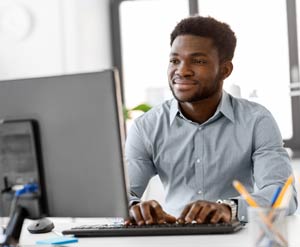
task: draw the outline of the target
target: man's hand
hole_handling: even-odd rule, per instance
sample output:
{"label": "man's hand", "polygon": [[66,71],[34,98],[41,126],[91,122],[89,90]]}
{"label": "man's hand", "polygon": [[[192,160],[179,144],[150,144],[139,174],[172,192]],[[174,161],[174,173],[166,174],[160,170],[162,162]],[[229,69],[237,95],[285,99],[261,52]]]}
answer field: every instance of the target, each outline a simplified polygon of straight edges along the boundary
{"label": "man's hand", "polygon": [[154,224],[175,223],[176,222],[176,218],[175,217],[168,214],[164,211],[163,210],[161,206],[158,202],[154,200],[149,200],[151,201],[147,201],[141,202],[132,206],[131,207],[129,211],[130,218],[125,221],[125,225],[135,224],[139,225],[143,225],[145,224],[149,225]]}
{"label": "man's hand", "polygon": [[192,223],[190,222],[195,221],[198,223],[211,223],[216,224],[214,223],[222,222],[229,223],[231,219],[231,210],[228,206],[223,204],[199,200],[189,204],[185,207],[180,216],[177,220],[180,223]]}

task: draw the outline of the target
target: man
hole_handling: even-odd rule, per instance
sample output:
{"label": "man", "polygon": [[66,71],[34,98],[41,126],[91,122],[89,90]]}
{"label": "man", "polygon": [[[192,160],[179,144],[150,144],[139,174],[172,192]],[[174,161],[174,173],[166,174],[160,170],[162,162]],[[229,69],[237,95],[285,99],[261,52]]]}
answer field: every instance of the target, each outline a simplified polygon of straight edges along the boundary
{"label": "man", "polygon": [[[283,186],[292,171],[288,155],[283,147],[282,139],[277,125],[270,112],[261,105],[242,99],[238,99],[223,91],[223,82],[231,73],[233,69],[232,61],[236,44],[236,38],[229,26],[210,17],[195,16],[184,19],[177,25],[171,34],[171,48],[168,72],[169,85],[175,99],[169,100],[154,108],[137,119],[129,131],[126,143],[126,156],[128,163],[131,196],[130,219],[125,223],[148,224],[158,224],[177,221],[181,223],[195,221],[199,223],[208,222],[214,223],[221,222],[228,222],[236,218],[242,221],[247,221],[247,203],[232,186],[232,180],[240,180],[260,206],[270,206],[273,194],[279,186]],[[160,204],[153,200],[141,202],[140,199],[147,185],[150,178],[158,173],[166,192],[166,209],[162,209]],[[287,211],[290,215],[296,210],[297,204],[295,188],[293,187],[292,197]],[[254,67],[248,73],[254,73]],[[258,188],[254,191],[254,184]]]}

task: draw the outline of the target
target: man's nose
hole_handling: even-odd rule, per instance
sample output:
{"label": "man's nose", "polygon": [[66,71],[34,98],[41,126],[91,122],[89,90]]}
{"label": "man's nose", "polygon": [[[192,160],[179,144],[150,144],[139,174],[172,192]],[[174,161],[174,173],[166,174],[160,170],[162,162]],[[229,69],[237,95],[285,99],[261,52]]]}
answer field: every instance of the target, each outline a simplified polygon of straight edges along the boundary
{"label": "man's nose", "polygon": [[175,73],[178,75],[183,76],[189,76],[193,75],[194,72],[193,71],[187,63],[183,62],[179,64],[177,68]]}

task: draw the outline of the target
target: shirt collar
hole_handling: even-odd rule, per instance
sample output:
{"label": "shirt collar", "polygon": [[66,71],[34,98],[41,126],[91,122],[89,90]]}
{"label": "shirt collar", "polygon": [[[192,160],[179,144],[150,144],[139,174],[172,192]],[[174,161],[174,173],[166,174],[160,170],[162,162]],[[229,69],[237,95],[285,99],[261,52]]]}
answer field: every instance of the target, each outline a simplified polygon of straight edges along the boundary
{"label": "shirt collar", "polygon": [[220,112],[231,121],[234,122],[234,115],[232,103],[231,97],[227,92],[223,90],[222,98],[217,110],[218,112],[218,108]]}
{"label": "shirt collar", "polygon": [[172,124],[176,116],[179,112],[179,110],[178,101],[176,99],[172,99],[170,109],[170,125]]}
{"label": "shirt collar", "polygon": [[[234,122],[234,117],[233,108],[231,103],[231,99],[229,95],[226,91],[223,90],[222,97],[220,102],[214,115],[214,116],[218,114],[220,112],[231,121]],[[170,125],[172,124],[177,114],[180,114],[179,108],[178,101],[174,99],[173,98],[171,103],[170,110]]]}

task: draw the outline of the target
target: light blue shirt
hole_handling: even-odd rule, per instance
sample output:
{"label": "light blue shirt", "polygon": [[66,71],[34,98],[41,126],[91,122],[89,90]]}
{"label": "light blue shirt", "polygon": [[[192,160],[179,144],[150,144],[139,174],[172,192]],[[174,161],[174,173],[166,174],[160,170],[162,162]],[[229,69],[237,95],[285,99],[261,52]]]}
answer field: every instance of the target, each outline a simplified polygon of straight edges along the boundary
{"label": "light blue shirt", "polygon": [[[234,97],[223,91],[222,99],[214,115],[204,123],[199,124],[186,119],[179,110],[178,103],[175,99],[168,100],[161,105],[155,107],[135,120],[129,131],[126,142],[126,155],[131,195],[131,201],[140,199],[151,177],[158,174],[166,192],[165,210],[175,216],[179,216],[185,205],[196,200],[202,200],[215,201],[219,199],[238,199],[238,219],[247,222],[247,203],[239,195],[232,185],[233,180],[239,180],[247,189],[261,206],[270,206],[273,195],[278,186],[283,186],[288,177],[292,174],[292,170],[287,152],[283,147],[283,141],[278,127],[270,112],[262,106],[256,103]],[[292,214],[297,208],[296,190],[293,186],[293,193],[288,210],[288,214]]]}

